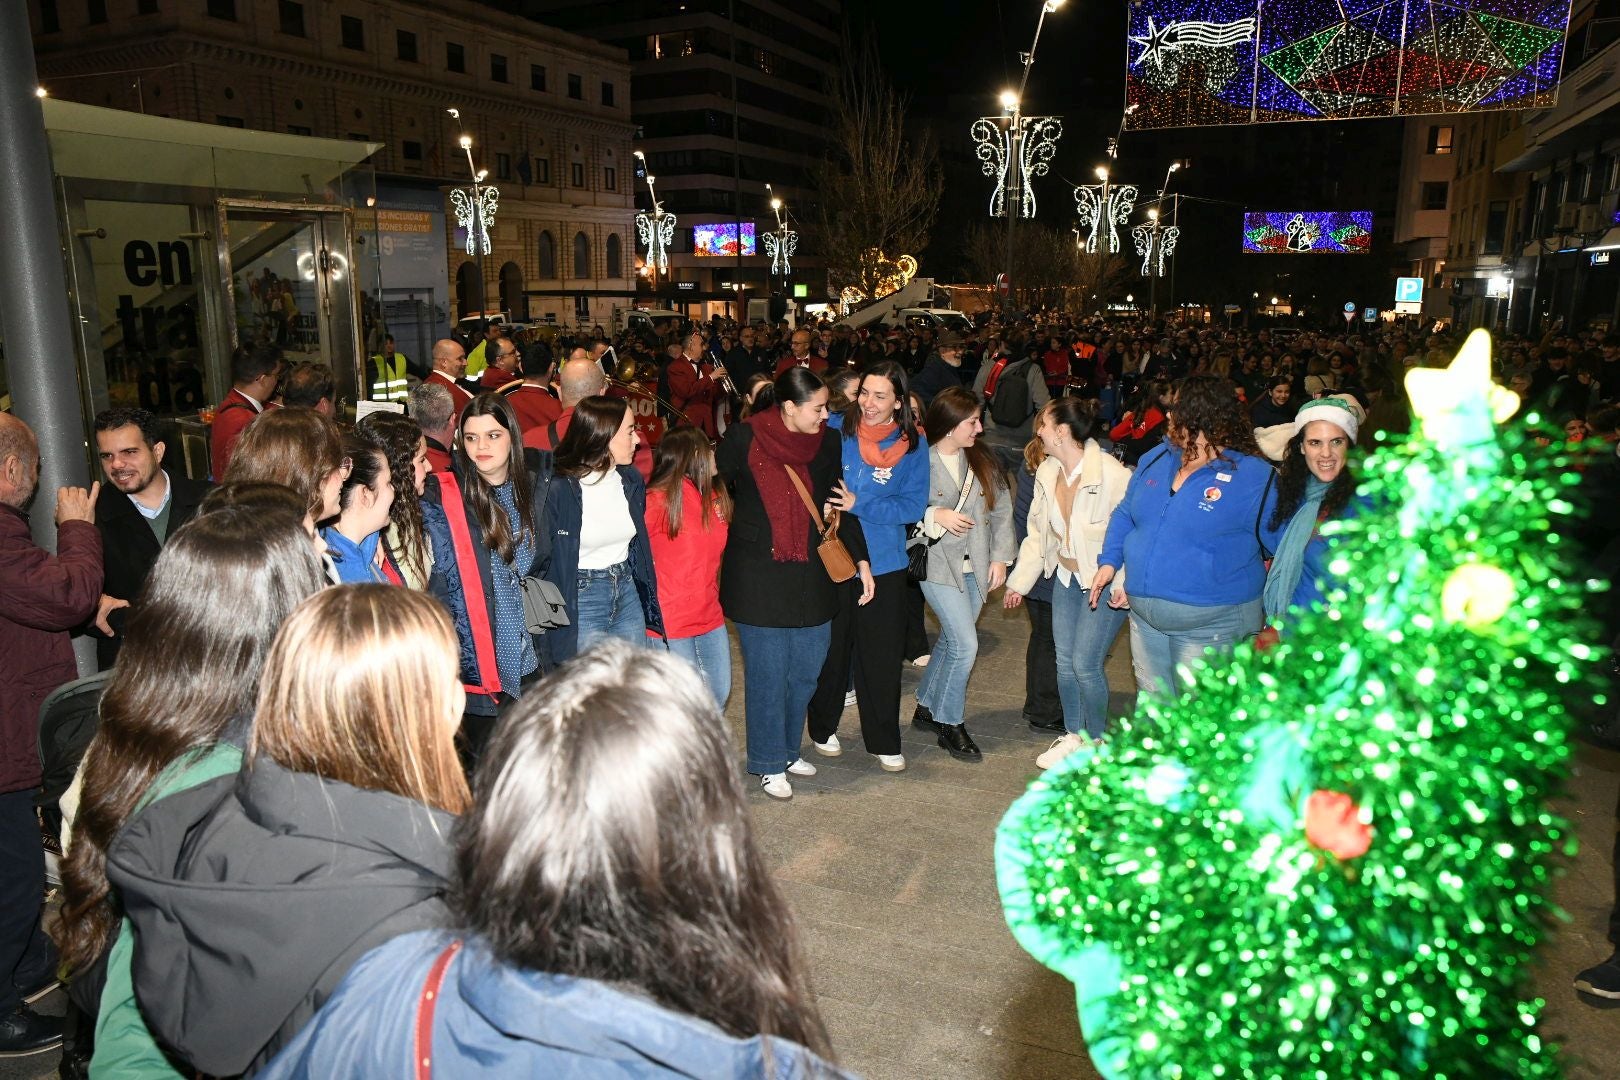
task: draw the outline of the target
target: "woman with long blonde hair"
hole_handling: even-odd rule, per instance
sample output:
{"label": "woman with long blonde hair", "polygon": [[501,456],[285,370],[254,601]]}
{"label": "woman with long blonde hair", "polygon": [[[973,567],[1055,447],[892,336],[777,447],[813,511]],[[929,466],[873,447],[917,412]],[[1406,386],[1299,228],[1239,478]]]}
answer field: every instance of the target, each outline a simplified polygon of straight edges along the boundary
{"label": "woman with long blonde hair", "polygon": [[136,934],[132,970],[136,998],[149,1028],[181,1065],[206,1075],[232,1076],[257,1070],[309,1020],[363,953],[395,936],[443,922],[453,820],[471,801],[453,740],[463,706],[454,629],[439,603],[423,593],[381,585],[351,585],[325,590],[301,603],[278,633],[265,664],[243,768],[155,803],[132,818],[108,852],[108,878],[119,891]]}

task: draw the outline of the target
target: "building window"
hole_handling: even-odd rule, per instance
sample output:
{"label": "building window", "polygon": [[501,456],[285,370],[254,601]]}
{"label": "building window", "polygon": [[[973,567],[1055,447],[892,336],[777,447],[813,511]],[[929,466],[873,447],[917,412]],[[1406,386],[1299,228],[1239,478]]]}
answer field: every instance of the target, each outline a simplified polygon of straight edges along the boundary
{"label": "building window", "polygon": [[498,180],[506,181],[511,179],[511,156],[507,153],[496,153],[496,168],[495,173]]}
{"label": "building window", "polygon": [[403,30],[396,30],[396,56],[398,60],[408,62],[418,62],[417,36],[414,32]]}
{"label": "building window", "polygon": [[617,234],[610,234],[606,241],[605,249],[606,275],[610,278],[619,278],[623,276],[622,269],[622,244]]}
{"label": "building window", "polygon": [[464,47],[457,43],[446,43],[446,69],[453,73],[466,73]]}
{"label": "building window", "polygon": [[1485,233],[1481,249],[1481,255],[1500,255],[1503,251],[1507,231],[1508,215],[1508,203],[1504,200],[1489,202],[1485,224]]}
{"label": "building window", "polygon": [[363,51],[365,47],[364,36],[364,24],[362,18],[345,15],[340,17],[340,31],[341,43],[344,48]]}
{"label": "building window", "polygon": [[573,277],[578,278],[591,278],[590,265],[590,246],[588,238],[584,232],[577,232],[573,241]]}
{"label": "building window", "polygon": [[423,159],[423,149],[421,141],[405,140],[402,144],[402,156],[404,160],[419,162]]}
{"label": "building window", "polygon": [[[56,0],[39,0],[40,24],[40,32],[46,34],[60,32],[60,18]],[[210,9],[214,6],[211,0]]]}
{"label": "building window", "polygon": [[87,0],[87,21],[91,24],[102,24],[108,22],[107,10],[105,0]]}
{"label": "building window", "polygon": [[1453,149],[1453,127],[1449,125],[1431,125],[1428,130],[1427,153],[1435,155],[1444,155],[1451,154]]}
{"label": "building window", "polygon": [[245,128],[245,122],[243,118],[239,117],[220,115],[216,115],[216,125],[237,128]]}
{"label": "building window", "polygon": [[544,92],[547,88],[547,69],[542,65],[530,64],[530,85],[532,91]]}
{"label": "building window", "polygon": [[301,125],[288,125],[287,131],[290,134],[301,136],[312,136],[313,132],[309,126]]}
{"label": "building window", "polygon": [[291,36],[306,37],[304,13],[304,5],[296,0],[278,0],[279,25],[281,33]]}
{"label": "building window", "polygon": [[235,0],[208,0],[206,9],[209,16],[220,19],[232,21],[237,20]]}
{"label": "building window", "polygon": [[1448,182],[1425,182],[1421,184],[1420,209],[1425,210],[1445,210],[1447,206],[1448,188]]}
{"label": "building window", "polygon": [[552,234],[548,231],[542,231],[539,236],[538,247],[540,278],[553,279],[557,278],[556,247]]}
{"label": "building window", "polygon": [[536,158],[534,162],[534,176],[536,184],[544,186],[551,184],[550,176],[549,159],[543,158]]}
{"label": "building window", "polygon": [[571,182],[573,187],[582,188],[585,186],[585,168],[583,163],[571,163]]}
{"label": "building window", "polygon": [[505,83],[509,82],[507,57],[497,54],[490,54],[490,77],[493,82]]}
{"label": "building window", "polygon": [[615,91],[614,84],[609,82],[603,82],[601,85],[601,105],[611,107],[615,106]]}
{"label": "building window", "polygon": [[569,74],[567,83],[568,87],[568,97],[575,100],[583,100],[583,83],[582,76],[575,74]]}
{"label": "building window", "polygon": [[604,190],[613,191],[617,190],[616,167],[604,167]]}

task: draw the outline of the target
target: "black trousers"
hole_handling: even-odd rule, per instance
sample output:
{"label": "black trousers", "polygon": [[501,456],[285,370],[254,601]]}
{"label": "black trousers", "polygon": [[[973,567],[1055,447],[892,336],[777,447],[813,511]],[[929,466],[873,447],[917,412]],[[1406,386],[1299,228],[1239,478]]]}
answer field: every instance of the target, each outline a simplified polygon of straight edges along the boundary
{"label": "black trousers", "polygon": [[906,628],[907,578],[905,568],[877,576],[875,596],[865,607],[857,604],[861,586],[858,578],[840,586],[840,605],[832,621],[830,647],[808,710],[808,727],[812,740],[823,743],[837,730],[852,672],[857,699],[863,739],[867,753],[886,755],[901,754],[899,719],[901,676]]}
{"label": "black trousers", "polygon": [[906,626],[903,659],[908,662],[930,653],[930,644],[926,633],[924,620],[925,600],[919,583],[910,579],[908,574],[906,581]]}
{"label": "black trousers", "polygon": [[37,987],[55,965],[54,950],[39,926],[44,897],[45,871],[43,843],[31,789],[0,794],[0,1018],[7,1017],[20,1006],[23,994]]}
{"label": "black trousers", "polygon": [[1055,648],[1052,625],[1052,607],[1051,602],[1026,598],[1024,603],[1031,625],[1031,632],[1026,651],[1026,693],[1023,714],[1026,719],[1050,722],[1062,721],[1062,707],[1058,689]]}
{"label": "black trousers", "polygon": [[1614,905],[1611,909],[1608,930],[1609,941],[1618,948],[1616,952],[1620,952],[1620,801],[1617,801],[1616,814],[1616,833],[1612,856],[1612,869],[1614,880]]}

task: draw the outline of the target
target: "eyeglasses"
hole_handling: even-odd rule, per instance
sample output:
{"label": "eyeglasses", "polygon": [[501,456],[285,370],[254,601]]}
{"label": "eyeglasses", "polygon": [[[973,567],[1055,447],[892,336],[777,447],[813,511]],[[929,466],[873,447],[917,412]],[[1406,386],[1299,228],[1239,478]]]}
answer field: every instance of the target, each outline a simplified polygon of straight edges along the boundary
{"label": "eyeglasses", "polygon": [[338,470],[341,477],[346,480],[352,473],[354,463],[352,457],[344,457],[341,461]]}

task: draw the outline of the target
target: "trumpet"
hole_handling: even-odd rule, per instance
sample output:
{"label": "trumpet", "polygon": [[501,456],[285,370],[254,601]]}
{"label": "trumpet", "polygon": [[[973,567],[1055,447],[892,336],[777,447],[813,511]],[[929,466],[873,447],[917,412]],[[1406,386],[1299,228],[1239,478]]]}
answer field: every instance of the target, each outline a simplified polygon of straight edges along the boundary
{"label": "trumpet", "polygon": [[734,383],[720,356],[716,354],[712,359],[713,373],[712,378],[729,395],[734,398],[740,396]]}

